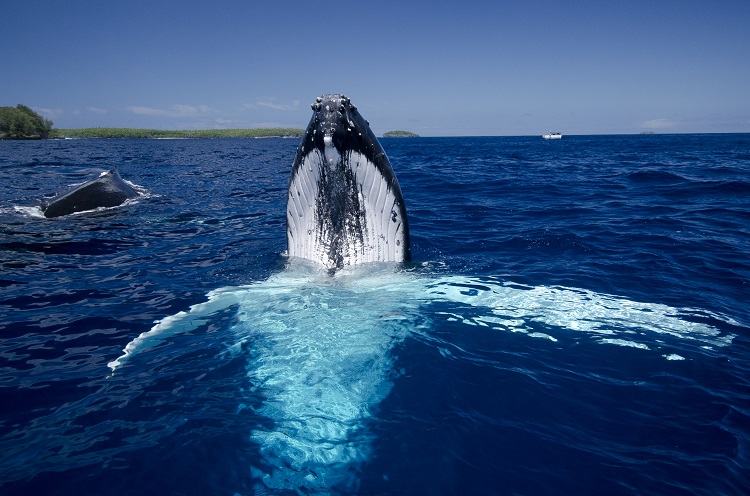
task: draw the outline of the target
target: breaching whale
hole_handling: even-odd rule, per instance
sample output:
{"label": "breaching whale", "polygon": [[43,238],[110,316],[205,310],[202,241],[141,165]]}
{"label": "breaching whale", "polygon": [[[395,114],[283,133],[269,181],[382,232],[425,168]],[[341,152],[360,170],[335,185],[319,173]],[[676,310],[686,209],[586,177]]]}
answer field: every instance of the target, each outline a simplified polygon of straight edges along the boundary
{"label": "breaching whale", "polygon": [[[433,325],[442,323],[480,332],[508,332],[554,343],[568,334],[586,333],[601,343],[648,349],[643,335],[686,337],[700,344],[721,346],[732,340],[709,325],[684,319],[696,311],[636,302],[575,288],[529,286],[507,282],[500,278],[429,274],[419,270],[393,270],[393,264],[370,264],[365,262],[403,262],[409,260],[409,234],[401,191],[379,143],[345,96],[327,94],[313,105],[314,115],[298,148],[289,183],[287,208],[288,268],[244,286],[219,288],[208,293],[206,300],[159,321],[126,345],[121,356],[108,364],[114,373],[139,354],[153,350],[160,356],[137,360],[133,376],[144,375],[144,368],[157,365],[160,377],[167,377],[169,364],[198,349],[208,357],[207,348],[219,349],[217,360],[225,360],[227,354],[246,357],[246,373],[236,379],[243,394],[238,410],[250,409],[254,415],[247,431],[258,452],[250,462],[249,472],[257,483],[254,494],[352,494],[358,492],[361,476],[377,453],[376,438],[379,404],[388,396],[401,369],[398,356],[408,336],[429,341]],[[460,349],[435,337],[435,346],[445,358]],[[186,347],[173,342],[159,346],[179,334],[192,334],[196,340]],[[226,333],[221,328],[229,311],[233,317]]]}
{"label": "breaching whale", "polygon": [[367,262],[405,262],[410,260],[409,231],[406,210],[400,187],[385,152],[366,121],[347,97],[340,94],[328,94],[317,98],[312,105],[313,114],[297,151],[290,176],[287,203],[287,229],[288,255],[314,261],[331,270]]}
{"label": "breaching whale", "polygon": [[127,200],[139,196],[134,188],[122,179],[116,168],[101,174],[98,178],[80,185],[73,190],[54,199],[47,205],[42,207],[45,217],[49,218],[67,215],[77,212],[87,211],[102,207],[112,207],[120,205]]}

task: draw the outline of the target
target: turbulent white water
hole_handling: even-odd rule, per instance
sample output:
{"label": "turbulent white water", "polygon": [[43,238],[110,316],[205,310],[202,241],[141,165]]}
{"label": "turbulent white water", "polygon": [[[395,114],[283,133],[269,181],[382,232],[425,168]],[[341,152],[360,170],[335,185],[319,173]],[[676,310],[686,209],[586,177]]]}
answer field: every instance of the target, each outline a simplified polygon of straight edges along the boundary
{"label": "turbulent white water", "polygon": [[[248,433],[263,455],[263,464],[250,469],[270,489],[289,489],[306,493],[328,493],[333,488],[346,491],[356,488],[357,471],[371,455],[372,436],[367,424],[392,387],[396,375],[393,364],[395,346],[412,332],[430,333],[430,321],[441,318],[462,323],[468,333],[475,325],[554,341],[584,334],[603,344],[626,346],[653,352],[671,338],[701,347],[727,346],[733,338],[702,321],[725,318],[699,310],[679,309],[659,304],[641,303],[580,289],[524,286],[492,279],[459,276],[433,277],[410,272],[396,272],[385,263],[338,272],[335,277],[306,266],[295,266],[264,281],[242,287],[224,288],[209,293],[207,301],[163,320],[128,344],[122,356],[109,364],[114,372],[135,354],[149,350],[176,333],[198,328],[222,310],[235,305],[238,310],[232,329],[235,342],[228,344],[233,353],[247,353],[249,389],[266,399],[255,411],[270,422],[256,426]],[[685,357],[671,353],[662,355],[668,360],[679,360]]]}

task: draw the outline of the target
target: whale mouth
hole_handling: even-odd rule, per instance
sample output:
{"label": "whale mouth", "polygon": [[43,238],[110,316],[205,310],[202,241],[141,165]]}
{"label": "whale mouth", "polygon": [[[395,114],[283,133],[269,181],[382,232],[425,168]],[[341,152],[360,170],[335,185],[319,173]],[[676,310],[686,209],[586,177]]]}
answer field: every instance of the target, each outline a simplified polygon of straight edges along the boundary
{"label": "whale mouth", "polygon": [[334,272],[345,266],[371,262],[406,262],[410,260],[409,232],[406,210],[400,187],[386,154],[366,121],[347,97],[340,94],[328,94],[317,98],[312,105],[313,115],[298,148],[290,177],[287,201],[287,227],[288,255],[313,261]]}

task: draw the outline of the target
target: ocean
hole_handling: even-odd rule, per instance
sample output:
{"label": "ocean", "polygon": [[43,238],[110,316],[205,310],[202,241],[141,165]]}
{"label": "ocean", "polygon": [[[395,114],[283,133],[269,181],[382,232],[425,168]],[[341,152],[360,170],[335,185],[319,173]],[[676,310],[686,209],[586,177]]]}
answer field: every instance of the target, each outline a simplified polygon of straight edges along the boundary
{"label": "ocean", "polygon": [[[433,138],[381,139],[399,180],[409,216],[413,261],[401,267],[367,266],[331,276],[286,259],[285,201],[297,139],[229,139],[0,141],[0,495],[228,495],[323,494],[402,495],[745,495],[750,483],[750,134],[656,135],[605,136]],[[39,203],[113,167],[138,188],[140,197],[119,207],[49,219],[40,216]]]}

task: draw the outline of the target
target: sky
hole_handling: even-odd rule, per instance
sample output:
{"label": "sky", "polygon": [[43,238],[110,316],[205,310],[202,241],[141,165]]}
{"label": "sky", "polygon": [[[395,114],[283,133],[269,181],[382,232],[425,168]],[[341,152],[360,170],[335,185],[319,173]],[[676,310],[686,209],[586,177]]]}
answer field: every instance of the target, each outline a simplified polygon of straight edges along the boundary
{"label": "sky", "polygon": [[24,2],[2,2],[0,19],[0,106],[26,105],[53,121],[56,128],[127,127],[162,129],[201,129],[275,127],[305,128],[312,114],[309,104],[322,93],[345,93],[379,134],[391,130],[408,130],[424,136],[495,136],[538,135],[551,131],[574,134],[750,132],[750,0],[508,1],[400,1],[230,0],[195,1],[125,0],[32,0]]}

